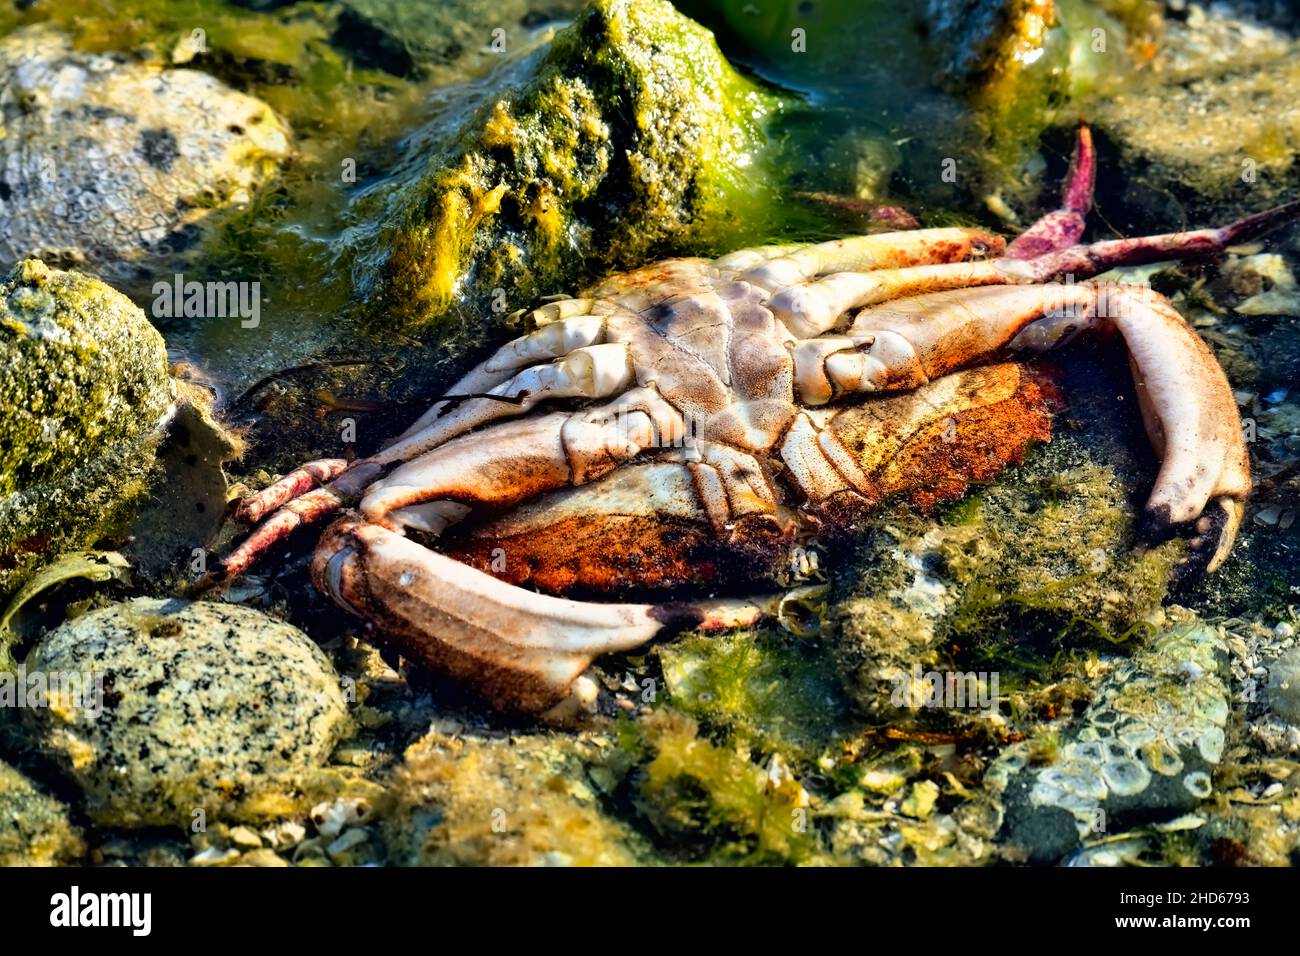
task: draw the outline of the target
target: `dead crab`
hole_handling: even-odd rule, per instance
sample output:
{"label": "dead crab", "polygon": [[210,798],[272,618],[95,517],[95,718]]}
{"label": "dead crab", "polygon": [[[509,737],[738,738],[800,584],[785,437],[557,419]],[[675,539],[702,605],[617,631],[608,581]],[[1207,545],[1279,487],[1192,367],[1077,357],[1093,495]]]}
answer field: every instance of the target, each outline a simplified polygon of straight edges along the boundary
{"label": "dead crab", "polygon": [[[552,302],[532,313],[536,330],[501,347],[384,449],[366,459],[313,461],[241,503],[239,517],[261,524],[223,564],[228,578],[299,525],[348,509],[320,538],[311,566],[318,589],[378,628],[412,658],[472,682],[497,704],[535,712],[592,701],[596,686],[584,673],[601,654],[635,648],[675,620],[720,627],[758,612],[742,602],[645,604],[582,602],[526,589],[599,591],[620,585],[667,586],[714,581],[723,565],[762,577],[810,525],[842,529],[887,496],[902,491],[931,502],[951,498],[1020,457],[1029,441],[1048,438],[1048,391],[1027,366],[1001,360],[1014,351],[1053,348],[1085,329],[1118,332],[1127,347],[1143,418],[1161,466],[1146,508],[1147,534],[1190,525],[1193,562],[1212,572],[1230,550],[1250,487],[1248,459],[1233,393],[1213,354],[1164,298],[1142,287],[1053,280],[1086,280],[1115,266],[1216,253],[1297,216],[1297,202],[1219,228],[1079,245],[1092,192],[1093,155],[1086,128],[1082,130],[1062,206],[1011,242],[979,228],[917,229],[807,245],[747,249],[715,259],[673,259],[609,278],[581,297]],[[444,555],[425,544],[470,516]]]}

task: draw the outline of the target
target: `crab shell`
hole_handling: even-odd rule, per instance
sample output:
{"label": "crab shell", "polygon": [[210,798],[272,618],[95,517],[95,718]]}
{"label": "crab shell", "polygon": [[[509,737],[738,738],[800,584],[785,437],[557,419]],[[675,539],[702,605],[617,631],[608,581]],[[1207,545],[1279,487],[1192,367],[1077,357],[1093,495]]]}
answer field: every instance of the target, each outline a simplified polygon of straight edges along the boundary
{"label": "crab shell", "polygon": [[[276,511],[225,564],[233,574],[294,527],[357,503],[323,535],[311,564],[320,590],[372,623],[410,657],[473,683],[498,705],[535,712],[591,704],[596,686],[584,673],[596,656],[639,646],[669,624],[720,627],[751,620],[764,611],[763,602],[607,603],[571,600],[526,589],[699,583],[720,567],[742,566],[762,578],[808,522],[844,528],[891,494],[907,493],[923,504],[957,496],[972,480],[986,480],[1049,433],[1051,389],[1007,354],[1052,348],[1089,329],[1119,334],[1126,345],[1144,421],[1161,466],[1144,513],[1149,531],[1191,523],[1194,563],[1215,570],[1230,549],[1250,486],[1248,458],[1233,392],[1212,353],[1164,298],[1143,287],[1051,280],[1087,278],[1116,265],[1211,253],[1296,216],[1295,203],[1218,229],[1078,245],[1091,186],[1091,147],[1084,132],[1063,208],[1045,217],[1010,245],[984,229],[946,228],[879,234],[820,244],[745,249],[716,260],[673,259],[610,278],[581,297],[551,303],[532,315],[536,330],[500,348],[384,450],[351,465],[335,460],[311,463],[244,503],[243,517],[251,522]],[[448,556],[425,545],[469,514],[498,516],[461,539]],[[933,482],[917,488],[928,460]]]}

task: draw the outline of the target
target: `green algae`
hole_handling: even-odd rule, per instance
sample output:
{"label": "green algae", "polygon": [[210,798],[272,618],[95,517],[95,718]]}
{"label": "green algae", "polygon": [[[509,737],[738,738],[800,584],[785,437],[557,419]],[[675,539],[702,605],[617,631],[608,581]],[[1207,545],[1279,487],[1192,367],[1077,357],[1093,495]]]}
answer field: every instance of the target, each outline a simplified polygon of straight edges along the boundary
{"label": "green algae", "polygon": [[67,808],[44,792],[18,770],[0,760],[0,867],[72,865],[86,853],[82,832],[70,821]]}
{"label": "green algae", "polygon": [[654,859],[645,838],[605,809],[611,790],[625,778],[629,764],[624,751],[602,734],[529,734],[497,739],[448,734],[435,728],[409,748],[388,792],[392,811],[385,815],[383,834],[392,860],[405,865],[632,865]]}
{"label": "green algae", "polygon": [[744,751],[715,744],[702,737],[696,720],[666,706],[634,724],[637,743],[651,758],[642,769],[637,808],[662,837],[693,848],[696,858],[712,863],[765,864],[804,861],[814,855],[818,844],[810,823],[806,793],[792,777],[754,764]]}
{"label": "green algae", "polygon": [[464,127],[452,147],[431,158],[413,183],[372,193],[358,215],[383,220],[384,226],[362,246],[353,278],[370,311],[385,322],[431,323],[455,304],[478,316],[513,311],[533,297],[550,294],[614,267],[640,264],[657,254],[707,242],[709,219],[743,217],[758,183],[746,170],[762,143],[763,124],[780,102],[735,72],[721,56],[709,32],[679,15],[664,1],[599,0],[531,61],[528,80],[488,102]]}
{"label": "green algae", "polygon": [[658,649],[669,699],[675,707],[738,740],[792,757],[812,759],[849,731],[851,725],[845,718],[848,705],[828,654],[817,642],[768,628],[723,634],[685,635]]}

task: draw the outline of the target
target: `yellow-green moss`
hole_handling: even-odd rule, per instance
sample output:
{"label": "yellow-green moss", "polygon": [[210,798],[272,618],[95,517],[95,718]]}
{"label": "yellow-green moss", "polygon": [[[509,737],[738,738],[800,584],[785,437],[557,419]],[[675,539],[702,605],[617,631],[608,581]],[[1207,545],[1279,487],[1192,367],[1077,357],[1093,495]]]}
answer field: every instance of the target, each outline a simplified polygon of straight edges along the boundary
{"label": "yellow-green moss", "polygon": [[7,764],[0,762],[0,867],[65,865],[75,862],[85,851],[83,839],[77,828],[70,823],[66,809],[56,800],[40,791],[29,779]]}
{"label": "yellow-green moss", "polygon": [[829,657],[817,642],[771,629],[720,634],[694,634],[677,639],[658,648],[670,701],[674,706],[734,736],[737,740],[812,759],[846,731],[845,713],[849,707]]}
{"label": "yellow-green moss", "polygon": [[639,806],[656,829],[667,837],[707,838],[715,841],[708,854],[709,862],[754,863],[798,862],[814,855],[817,846],[803,789],[793,780],[776,778],[751,761],[744,752],[715,745],[700,737],[697,721],[669,708],[662,708],[635,725],[642,745],[653,756],[644,769]]}
{"label": "yellow-green moss", "polygon": [[511,738],[481,739],[447,735],[435,730],[410,747],[391,787],[393,807],[384,826],[392,861],[410,865],[630,865],[649,860],[648,848],[635,832],[601,809],[605,789],[617,783],[628,763],[625,754],[600,735],[525,735]]}

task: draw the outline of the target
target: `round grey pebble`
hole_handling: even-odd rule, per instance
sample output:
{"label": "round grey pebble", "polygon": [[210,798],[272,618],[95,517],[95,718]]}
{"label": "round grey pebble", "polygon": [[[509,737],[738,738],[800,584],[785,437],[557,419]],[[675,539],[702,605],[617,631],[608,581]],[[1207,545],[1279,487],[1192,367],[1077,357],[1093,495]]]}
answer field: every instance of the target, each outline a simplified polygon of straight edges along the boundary
{"label": "round grey pebble", "polygon": [[87,688],[81,695],[51,693],[48,705],[24,711],[37,742],[84,792],[87,814],[98,823],[115,826],[190,825],[197,819],[266,819],[301,808],[303,786],[319,771],[350,724],[338,677],[325,655],[302,631],[258,611],[224,603],[140,598],[87,613],[50,632],[27,655],[25,671],[63,678],[69,688]]}

